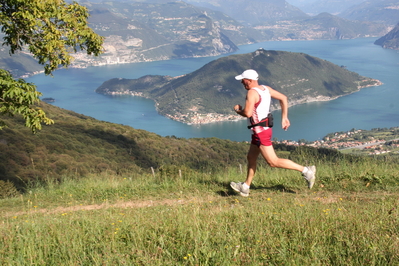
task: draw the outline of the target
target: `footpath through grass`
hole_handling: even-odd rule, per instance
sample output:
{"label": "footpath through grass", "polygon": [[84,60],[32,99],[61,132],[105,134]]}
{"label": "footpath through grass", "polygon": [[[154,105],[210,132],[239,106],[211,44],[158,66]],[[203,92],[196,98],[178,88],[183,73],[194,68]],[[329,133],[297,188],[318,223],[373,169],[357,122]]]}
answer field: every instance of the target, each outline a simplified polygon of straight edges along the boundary
{"label": "footpath through grass", "polygon": [[0,265],[7,265],[399,265],[399,165],[388,160],[382,160],[377,162],[351,163],[343,161],[335,164],[318,164],[318,179],[313,190],[308,190],[305,182],[299,173],[280,169],[261,168],[257,174],[249,198],[237,196],[228,186],[230,181],[243,181],[244,175],[237,169],[227,169],[218,173],[190,173],[138,176],[100,176],[94,175],[78,180],[66,178],[59,184],[50,183],[32,189],[19,197],[0,200],[0,213],[3,218],[0,224]]}

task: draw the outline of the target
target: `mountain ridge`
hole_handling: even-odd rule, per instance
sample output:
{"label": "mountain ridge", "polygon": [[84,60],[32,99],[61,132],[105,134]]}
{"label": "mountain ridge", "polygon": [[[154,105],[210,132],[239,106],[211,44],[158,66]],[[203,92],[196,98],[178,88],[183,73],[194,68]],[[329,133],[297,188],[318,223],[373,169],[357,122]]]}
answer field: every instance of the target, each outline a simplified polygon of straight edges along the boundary
{"label": "mountain ridge", "polygon": [[[76,53],[70,68],[85,68],[91,66],[144,62],[166,60],[178,58],[186,58],[212,56],[231,53],[237,50],[239,45],[274,40],[296,40],[349,39],[362,37],[381,36],[387,33],[390,28],[376,23],[351,21],[329,14],[325,14],[312,17],[298,11],[291,13],[291,6],[282,0],[269,0],[263,5],[258,1],[251,2],[223,3],[220,9],[225,12],[224,8],[231,8],[236,4],[248,6],[245,12],[251,17],[258,16],[258,22],[253,25],[248,22],[240,22],[225,13],[181,2],[160,1],[120,2],[105,2],[97,3],[86,1],[81,1],[90,11],[89,23],[96,33],[105,37],[104,46],[104,53],[98,57],[89,56],[81,52]],[[36,73],[36,69],[29,70],[22,67],[16,70],[10,62],[5,68],[17,76],[30,75]],[[29,59],[25,58],[26,65],[31,64]],[[8,59],[0,54],[1,58]]]}
{"label": "mountain ridge", "polygon": [[367,21],[380,23],[384,23],[388,25],[393,26],[397,24],[399,20],[399,2],[396,0],[374,0],[372,1],[364,1],[340,13],[339,16],[347,19],[361,21]]}

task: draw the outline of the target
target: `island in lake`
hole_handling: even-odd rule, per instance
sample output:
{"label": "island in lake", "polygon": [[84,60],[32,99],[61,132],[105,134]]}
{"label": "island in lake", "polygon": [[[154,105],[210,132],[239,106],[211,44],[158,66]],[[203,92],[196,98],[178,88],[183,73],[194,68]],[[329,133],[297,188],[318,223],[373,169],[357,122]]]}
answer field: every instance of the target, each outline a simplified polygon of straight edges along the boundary
{"label": "island in lake", "polygon": [[[129,95],[143,97],[154,100],[157,111],[162,115],[177,121],[189,124],[198,124],[241,119],[233,110],[233,106],[237,104],[245,105],[246,91],[240,83],[233,78],[247,69],[255,69],[260,74],[259,83],[269,86],[287,95],[290,106],[317,101],[327,101],[356,92],[365,87],[378,86],[382,84],[379,80],[362,76],[343,67],[307,54],[281,51],[267,50],[260,48],[254,52],[245,54],[236,54],[220,58],[209,63],[194,72],[181,76],[175,77],[156,75],[149,75],[136,79],[130,79],[114,78],[104,82],[95,92],[107,95]],[[276,110],[280,107],[278,102],[272,101],[271,111]]]}

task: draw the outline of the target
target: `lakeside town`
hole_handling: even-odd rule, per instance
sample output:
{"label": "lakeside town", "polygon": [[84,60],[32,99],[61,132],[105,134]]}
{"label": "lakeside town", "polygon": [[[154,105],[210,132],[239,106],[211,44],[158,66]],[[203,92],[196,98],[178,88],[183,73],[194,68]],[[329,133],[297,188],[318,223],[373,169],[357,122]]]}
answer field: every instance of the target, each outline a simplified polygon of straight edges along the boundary
{"label": "lakeside town", "polygon": [[399,154],[399,127],[396,127],[388,129],[375,129],[369,130],[353,129],[347,132],[337,132],[329,134],[322,139],[324,140],[319,140],[312,142],[303,142],[287,140],[275,141],[278,143],[295,146],[309,146],[319,148],[325,148],[336,149],[345,152],[359,153],[366,155],[378,155],[390,153],[394,153]]}
{"label": "lakeside town", "polygon": [[[391,153],[399,154],[399,126],[387,129],[374,129],[370,130],[354,129],[349,131],[330,133],[321,140],[317,140],[312,142],[308,141],[278,140],[273,142],[294,146],[309,146],[317,148],[323,148],[336,149],[346,153],[348,152],[357,153],[365,155],[379,155]],[[189,124],[203,124],[227,121],[237,121],[245,118],[240,117],[236,115],[226,115],[213,113],[203,114],[196,113],[189,115],[178,114],[176,115],[165,115],[169,118],[177,121]]]}
{"label": "lakeside town", "polygon": [[184,114],[178,113],[174,115],[166,114],[165,116],[173,120],[191,125],[198,125],[219,122],[232,121],[236,121],[240,120],[245,119],[235,114],[225,115],[227,114],[212,113],[202,114],[195,112],[194,113],[190,113]]}
{"label": "lakeside town", "polygon": [[[399,126],[387,129],[374,129],[370,130],[354,129],[344,132],[340,132],[330,133],[321,140],[317,140],[312,142],[306,141],[281,140],[277,140],[274,142],[293,146],[309,146],[317,148],[323,148],[336,149],[345,152],[359,153],[366,155],[378,155],[390,153],[394,153],[399,154]],[[237,121],[245,118],[240,117],[236,115],[227,115],[212,113],[202,114],[196,113],[188,115],[178,114],[173,116],[171,115],[165,115],[169,118],[177,121],[189,124],[197,124],[195,125],[227,121]]]}

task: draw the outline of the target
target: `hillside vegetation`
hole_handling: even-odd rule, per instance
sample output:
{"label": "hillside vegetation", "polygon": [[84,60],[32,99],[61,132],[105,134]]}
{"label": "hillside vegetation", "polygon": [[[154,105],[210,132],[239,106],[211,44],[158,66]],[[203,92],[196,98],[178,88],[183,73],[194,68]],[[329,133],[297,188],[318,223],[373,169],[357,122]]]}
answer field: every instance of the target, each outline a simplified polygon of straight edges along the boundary
{"label": "hillside vegetation", "polygon": [[[230,167],[245,168],[248,143],[225,140],[214,138],[195,138],[185,139],[172,136],[162,137],[156,134],[122,125],[101,121],[47,104],[42,103],[43,110],[55,121],[54,125],[46,126],[34,136],[29,129],[24,127],[22,119],[17,117],[5,117],[5,122],[9,127],[0,131],[0,182],[7,183],[6,188],[0,188],[0,197],[15,194],[16,189],[23,191],[33,183],[56,182],[67,176],[78,179],[91,174],[127,175],[158,174],[162,176],[177,175],[182,171],[187,173],[196,172],[214,173],[221,172]],[[329,158],[333,160],[349,155],[342,155],[337,150],[305,147],[298,148],[279,144],[274,147],[282,156],[294,158],[305,151],[311,155],[306,163],[310,163],[319,158]],[[261,165],[265,165],[264,161],[260,160]]]}
{"label": "hillside vegetation", "polygon": [[[104,94],[131,94],[150,98],[156,101],[156,106],[159,113],[183,122],[192,123],[199,114],[220,114],[228,116],[233,114],[232,108],[235,104],[244,103],[246,93],[241,84],[234,79],[235,76],[250,68],[257,70],[260,76],[260,84],[268,85],[277,90],[287,95],[289,99],[290,106],[313,101],[329,100],[358,91],[361,88],[380,84],[375,80],[361,76],[344,68],[327,61],[302,53],[265,50],[261,48],[252,53],[231,55],[212,61],[196,71],[180,77],[147,76],[137,79],[125,79],[115,78],[105,82],[95,91]],[[279,104],[274,104],[272,108],[277,109]],[[237,119],[231,115],[230,119]]]}
{"label": "hillside vegetation", "polygon": [[66,175],[72,175],[78,178],[91,173],[99,173],[106,172],[111,174],[144,173],[151,172],[151,167],[156,171],[176,172],[183,169],[203,171],[214,171],[232,165],[245,164],[245,159],[247,144],[213,138],[205,139],[179,139],[173,136],[167,137],[162,137],[156,134],[122,125],[99,121],[89,117],[42,103],[44,111],[56,122],[51,126],[46,126],[34,136],[24,125],[20,117],[5,118],[5,122],[9,127],[0,131],[0,180],[11,181],[17,188],[23,188],[32,182],[42,181],[50,179],[56,180]]}
{"label": "hillside vegetation", "polygon": [[301,164],[317,165],[317,182],[310,192],[299,172],[268,167],[261,158],[249,198],[242,198],[229,189],[229,182],[245,180],[245,156],[249,144],[211,138],[205,139],[180,139],[173,137],[161,137],[155,134],[125,126],[101,121],[43,103],[43,108],[56,122],[34,135],[26,128],[20,118],[5,118],[10,128],[0,131],[0,213],[3,221],[0,225],[0,264],[5,265],[266,265],[395,265],[399,263],[399,222],[398,197],[399,158],[389,155],[377,157],[345,155],[335,150],[275,145],[280,157],[289,158]]}
{"label": "hillside vegetation", "polygon": [[45,182],[31,184],[26,193],[0,200],[0,213],[3,222],[0,227],[0,264],[5,265],[183,265],[397,265],[399,261],[399,218],[398,161],[390,157],[380,159],[369,157],[339,157],[337,153],[326,156],[318,156],[310,150],[303,150],[294,156],[297,161],[317,164],[318,179],[315,186],[310,192],[300,174],[292,171],[259,166],[249,198],[239,197],[229,189],[229,182],[243,180],[245,174],[236,167],[221,168],[215,172],[188,171],[183,168],[182,173],[154,174],[135,171],[119,175],[105,171],[101,173],[90,173],[79,179],[74,174],[66,175],[56,181],[49,176]]}

